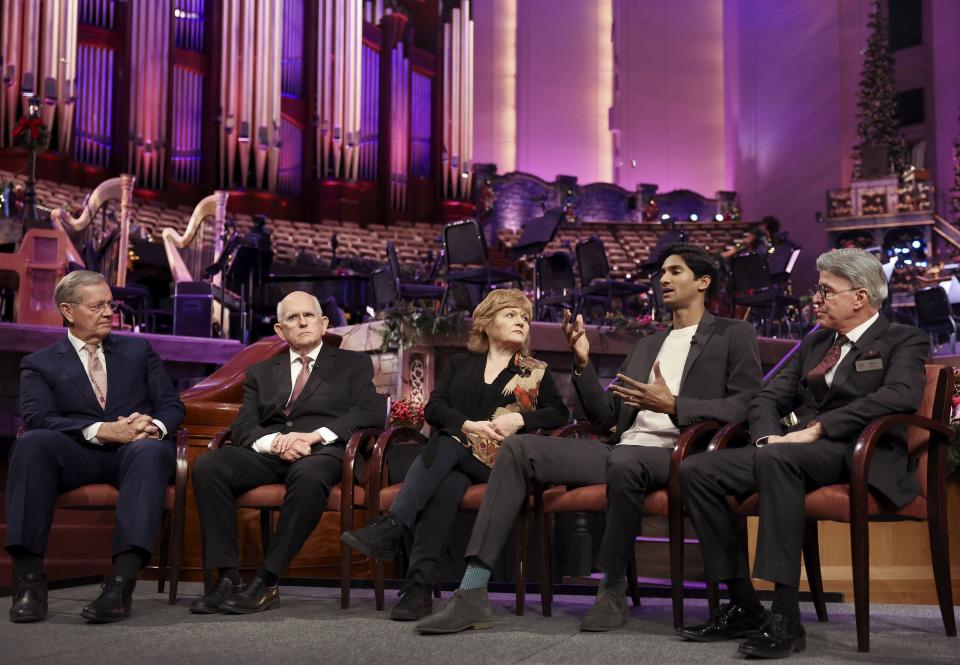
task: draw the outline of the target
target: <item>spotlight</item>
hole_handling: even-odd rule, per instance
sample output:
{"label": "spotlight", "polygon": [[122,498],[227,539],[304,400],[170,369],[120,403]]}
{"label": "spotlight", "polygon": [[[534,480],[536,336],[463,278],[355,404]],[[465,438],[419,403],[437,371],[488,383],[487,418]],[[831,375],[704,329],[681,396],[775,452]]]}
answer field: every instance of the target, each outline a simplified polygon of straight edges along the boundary
{"label": "spotlight", "polygon": [[903,262],[907,265],[913,265],[913,261],[909,259],[908,259]]}
{"label": "spotlight", "polygon": [[717,213],[714,217],[715,221],[720,222],[722,222],[724,218],[722,214],[721,213]]}
{"label": "spotlight", "polygon": [[663,221],[666,221],[670,219],[670,215],[666,213],[663,213],[660,218],[662,222]]}
{"label": "spotlight", "polygon": [[689,218],[691,222],[695,222],[698,221],[698,215],[694,213],[692,213]]}
{"label": "spotlight", "polygon": [[912,243],[912,247],[915,249],[920,249],[922,243],[918,240],[914,240]]}

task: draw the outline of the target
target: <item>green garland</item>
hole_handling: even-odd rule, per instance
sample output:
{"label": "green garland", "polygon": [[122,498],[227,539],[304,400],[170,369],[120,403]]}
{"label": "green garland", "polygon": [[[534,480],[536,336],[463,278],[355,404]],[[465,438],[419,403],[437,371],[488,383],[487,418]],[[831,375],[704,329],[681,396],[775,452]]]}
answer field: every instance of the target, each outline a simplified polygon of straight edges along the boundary
{"label": "green garland", "polygon": [[386,324],[379,332],[381,339],[380,352],[386,352],[392,350],[408,348],[426,338],[440,336],[456,337],[460,335],[464,328],[464,314],[460,312],[443,313],[418,307],[409,302],[403,302],[382,311],[376,318]]}

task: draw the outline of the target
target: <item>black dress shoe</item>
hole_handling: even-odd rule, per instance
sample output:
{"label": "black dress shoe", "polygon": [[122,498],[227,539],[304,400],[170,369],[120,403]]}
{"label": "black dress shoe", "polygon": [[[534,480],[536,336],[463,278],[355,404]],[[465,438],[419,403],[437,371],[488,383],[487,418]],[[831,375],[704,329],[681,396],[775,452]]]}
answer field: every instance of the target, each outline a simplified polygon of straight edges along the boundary
{"label": "black dress shoe", "polygon": [[763,658],[783,658],[805,650],[806,642],[805,630],[799,621],[779,614],[773,614],[763,629],[741,644],[738,649],[739,653],[749,656]]}
{"label": "black dress shoe", "polygon": [[131,615],[132,595],[137,579],[126,579],[120,576],[115,576],[107,579],[103,585],[100,596],[82,609],[81,616],[91,622],[96,623],[110,623],[119,621]]}
{"label": "black dress shoe", "polygon": [[690,641],[705,642],[711,642],[729,640],[744,637],[762,628],[768,619],[768,614],[764,609],[754,610],[748,610],[739,605],[733,604],[723,604],[718,610],[706,623],[694,626],[678,628],[676,632],[679,636]]}
{"label": "black dress shoe", "polygon": [[406,529],[397,519],[389,516],[379,516],[371,521],[366,527],[355,531],[348,531],[341,534],[341,540],[353,548],[361,552],[368,557],[380,560],[393,560],[398,553],[404,537]]}
{"label": "black dress shoe", "polygon": [[48,610],[48,600],[46,577],[43,573],[38,574],[30,573],[25,576],[16,578],[14,584],[14,592],[12,606],[9,612],[10,621],[16,623],[28,623],[41,621],[46,619]]}
{"label": "black dress shoe", "polygon": [[426,614],[430,614],[432,610],[432,596],[433,586],[421,584],[414,582],[410,582],[400,591],[401,599],[391,610],[390,619],[396,621],[418,621]]}
{"label": "black dress shoe", "polygon": [[222,611],[229,614],[246,614],[264,611],[269,609],[279,601],[278,585],[267,586],[262,578],[255,577],[246,588],[227,599],[220,605]]}
{"label": "black dress shoe", "polygon": [[190,612],[200,614],[211,614],[220,612],[222,604],[233,595],[241,591],[244,588],[242,582],[234,583],[230,578],[222,577],[214,589],[208,594],[194,601],[190,607]]}

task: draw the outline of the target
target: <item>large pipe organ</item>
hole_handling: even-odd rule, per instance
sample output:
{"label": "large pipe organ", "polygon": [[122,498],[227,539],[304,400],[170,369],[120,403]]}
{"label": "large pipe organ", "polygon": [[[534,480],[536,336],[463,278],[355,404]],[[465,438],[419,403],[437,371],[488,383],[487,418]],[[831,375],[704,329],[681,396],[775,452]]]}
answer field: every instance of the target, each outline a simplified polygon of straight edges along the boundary
{"label": "large pipe organ", "polygon": [[[469,200],[471,185],[472,137],[473,35],[470,0],[59,0],[8,0],[0,6],[0,26],[3,88],[0,92],[0,159],[11,145],[13,129],[24,115],[29,97],[41,98],[43,122],[51,129],[51,142],[39,165],[41,178],[52,172],[86,188],[121,173],[132,173],[140,190],[154,190],[169,201],[199,200],[216,188],[259,193],[230,199],[245,212],[286,212],[310,222],[330,218],[369,222],[395,218],[433,220],[440,216],[443,199]],[[283,197],[294,201],[262,210],[248,207]]]}

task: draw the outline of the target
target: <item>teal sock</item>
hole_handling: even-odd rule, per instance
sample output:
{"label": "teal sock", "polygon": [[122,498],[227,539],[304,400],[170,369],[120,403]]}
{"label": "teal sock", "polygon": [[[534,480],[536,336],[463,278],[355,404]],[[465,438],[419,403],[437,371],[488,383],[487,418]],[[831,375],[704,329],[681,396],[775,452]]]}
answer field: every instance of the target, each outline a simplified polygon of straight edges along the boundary
{"label": "teal sock", "polygon": [[469,562],[459,587],[461,589],[473,589],[486,587],[491,576],[491,569],[489,568],[478,559],[474,557]]}

